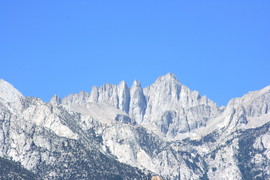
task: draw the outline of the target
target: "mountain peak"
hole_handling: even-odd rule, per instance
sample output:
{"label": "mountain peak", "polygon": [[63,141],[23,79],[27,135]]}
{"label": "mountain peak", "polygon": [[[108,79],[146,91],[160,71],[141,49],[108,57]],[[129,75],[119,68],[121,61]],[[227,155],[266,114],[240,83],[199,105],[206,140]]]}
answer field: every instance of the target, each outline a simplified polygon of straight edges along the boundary
{"label": "mountain peak", "polygon": [[175,75],[172,73],[167,73],[167,74],[162,76],[157,79],[153,85],[164,86],[164,88],[170,86],[180,87],[182,85]]}
{"label": "mountain peak", "polygon": [[126,83],[123,79],[119,84],[119,86],[123,86],[123,87],[128,85]]}
{"label": "mountain peak", "polygon": [[61,99],[58,95],[55,95],[51,98],[50,103],[56,105],[62,104],[61,103],[62,100]]}
{"label": "mountain peak", "polygon": [[0,99],[2,99],[2,103],[6,104],[8,107],[14,110],[16,109],[17,110],[21,109],[21,102],[20,100],[23,96],[18,90],[9,83],[2,79],[0,79]]}
{"label": "mountain peak", "polygon": [[135,79],[132,85],[132,87],[141,87],[141,85],[140,81],[136,80]]}
{"label": "mountain peak", "polygon": [[176,79],[176,75],[170,72],[165,75],[166,76]]}
{"label": "mountain peak", "polygon": [[169,79],[173,79],[177,80],[177,79],[176,75],[170,72],[165,75],[163,76]]}
{"label": "mountain peak", "polygon": [[23,97],[23,96],[16,88],[6,81],[2,79],[0,79],[0,96],[5,96],[6,94],[7,98],[12,98],[14,96],[19,97]]}
{"label": "mountain peak", "polygon": [[174,81],[178,81],[177,77],[175,77],[177,76],[172,73],[167,73],[167,74],[158,78],[158,81],[169,81],[173,80]]}

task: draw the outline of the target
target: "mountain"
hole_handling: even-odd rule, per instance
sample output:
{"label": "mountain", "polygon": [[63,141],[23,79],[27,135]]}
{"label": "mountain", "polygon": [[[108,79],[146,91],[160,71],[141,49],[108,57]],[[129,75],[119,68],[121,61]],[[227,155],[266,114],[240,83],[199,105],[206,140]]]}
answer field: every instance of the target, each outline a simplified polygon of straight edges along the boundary
{"label": "mountain", "polygon": [[270,86],[258,91],[250,92],[242,97],[231,100],[226,107],[219,107],[212,101],[205,96],[200,96],[197,91],[193,91],[178,81],[174,74],[169,73],[157,79],[155,83],[145,88],[136,80],[130,88],[123,80],[117,85],[107,84],[100,87],[93,87],[91,92],[82,92],[66,96],[62,99],[56,95],[47,103],[37,98],[24,96],[6,81],[0,79],[0,153],[1,161],[8,162],[8,172],[15,177],[25,179],[66,179],[182,179],[270,179]]}
{"label": "mountain", "polygon": [[[205,126],[207,121],[211,118],[218,116],[223,111],[219,109],[216,104],[205,96],[201,97],[197,91],[192,91],[188,88],[180,83],[173,74],[170,73],[157,79],[157,81],[152,85],[143,89],[138,81],[135,81],[130,89],[123,80],[119,85],[107,84],[99,88],[93,86],[92,93],[83,92],[76,94],[69,95],[62,100],[62,105],[68,109],[74,111],[84,114],[83,111],[91,114],[94,119],[99,119],[101,115],[99,114],[95,118],[94,112],[100,112],[106,108],[106,113],[109,117],[102,117],[102,119],[112,120],[117,114],[129,118],[131,123],[139,124],[150,129],[160,136],[172,138],[179,134],[191,131],[200,127]],[[95,109],[91,106],[100,106],[100,110]],[[109,111],[115,113],[110,114],[107,109],[112,109]]]}

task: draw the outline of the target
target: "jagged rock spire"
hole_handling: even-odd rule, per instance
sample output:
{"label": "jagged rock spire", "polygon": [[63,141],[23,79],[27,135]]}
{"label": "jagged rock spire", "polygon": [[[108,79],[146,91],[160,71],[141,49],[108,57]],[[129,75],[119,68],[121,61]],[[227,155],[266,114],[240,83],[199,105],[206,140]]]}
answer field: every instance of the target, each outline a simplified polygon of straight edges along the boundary
{"label": "jagged rock spire", "polygon": [[129,113],[132,119],[133,118],[139,124],[143,122],[143,118],[145,113],[146,107],[146,100],[144,95],[143,90],[139,81],[135,80],[130,90],[130,94],[131,98],[130,103],[130,113]]}
{"label": "jagged rock spire", "polygon": [[130,91],[128,86],[127,85],[125,81],[121,81],[117,87],[118,93],[118,100],[119,100],[118,104],[118,108],[124,112],[128,114],[129,112],[130,95]]}
{"label": "jagged rock spire", "polygon": [[55,95],[51,98],[50,103],[54,105],[58,105],[62,103],[62,99],[57,95]]}

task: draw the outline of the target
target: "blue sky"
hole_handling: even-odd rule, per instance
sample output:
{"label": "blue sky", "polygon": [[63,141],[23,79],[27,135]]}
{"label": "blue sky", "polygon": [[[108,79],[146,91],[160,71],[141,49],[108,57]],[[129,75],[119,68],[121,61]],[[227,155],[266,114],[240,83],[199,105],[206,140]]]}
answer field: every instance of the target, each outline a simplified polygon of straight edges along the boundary
{"label": "blue sky", "polygon": [[247,0],[220,0],[163,1],[157,0],[110,0],[96,1],[82,0],[78,1],[70,0],[25,1],[17,0],[1,0],[0,5],[0,77],[11,83],[25,95],[39,97],[47,102],[55,93],[63,97],[71,93],[76,93],[82,90],[90,91],[92,86],[108,83],[118,84],[121,80],[125,80],[130,86],[135,79],[140,80],[144,87],[153,83],[156,78],[169,72],[174,73],[182,83],[194,90],[198,90],[201,95],[206,95],[220,105],[226,105],[229,99],[243,95],[249,91],[258,90],[270,84],[270,22],[270,0],[251,1]]}

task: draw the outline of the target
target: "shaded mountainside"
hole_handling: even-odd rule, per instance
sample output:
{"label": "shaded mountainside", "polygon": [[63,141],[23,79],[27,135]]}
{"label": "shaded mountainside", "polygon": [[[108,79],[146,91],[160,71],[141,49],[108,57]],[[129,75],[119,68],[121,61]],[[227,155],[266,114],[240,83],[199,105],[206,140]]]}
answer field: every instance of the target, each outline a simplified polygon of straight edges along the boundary
{"label": "shaded mountainside", "polygon": [[16,162],[3,158],[0,157],[0,179],[15,179],[22,180],[27,179],[31,180],[38,179],[38,176],[37,176],[33,173],[27,170],[23,167],[22,167],[20,163]]}
{"label": "shaded mountainside", "polygon": [[151,179],[151,177],[169,179],[270,179],[270,86],[258,91],[251,92],[240,98],[232,99],[226,107],[221,108],[205,96],[201,97],[197,91],[193,91],[181,84],[173,74],[170,73],[161,77],[151,86],[142,88],[139,82],[135,81],[130,89],[123,80],[119,85],[108,84],[99,88],[94,87],[91,92],[84,92],[70,95],[62,99],[57,96],[53,97],[48,104],[35,97],[25,97],[11,85],[3,80],[0,80],[0,152],[1,175],[2,179],[108,179]]}

